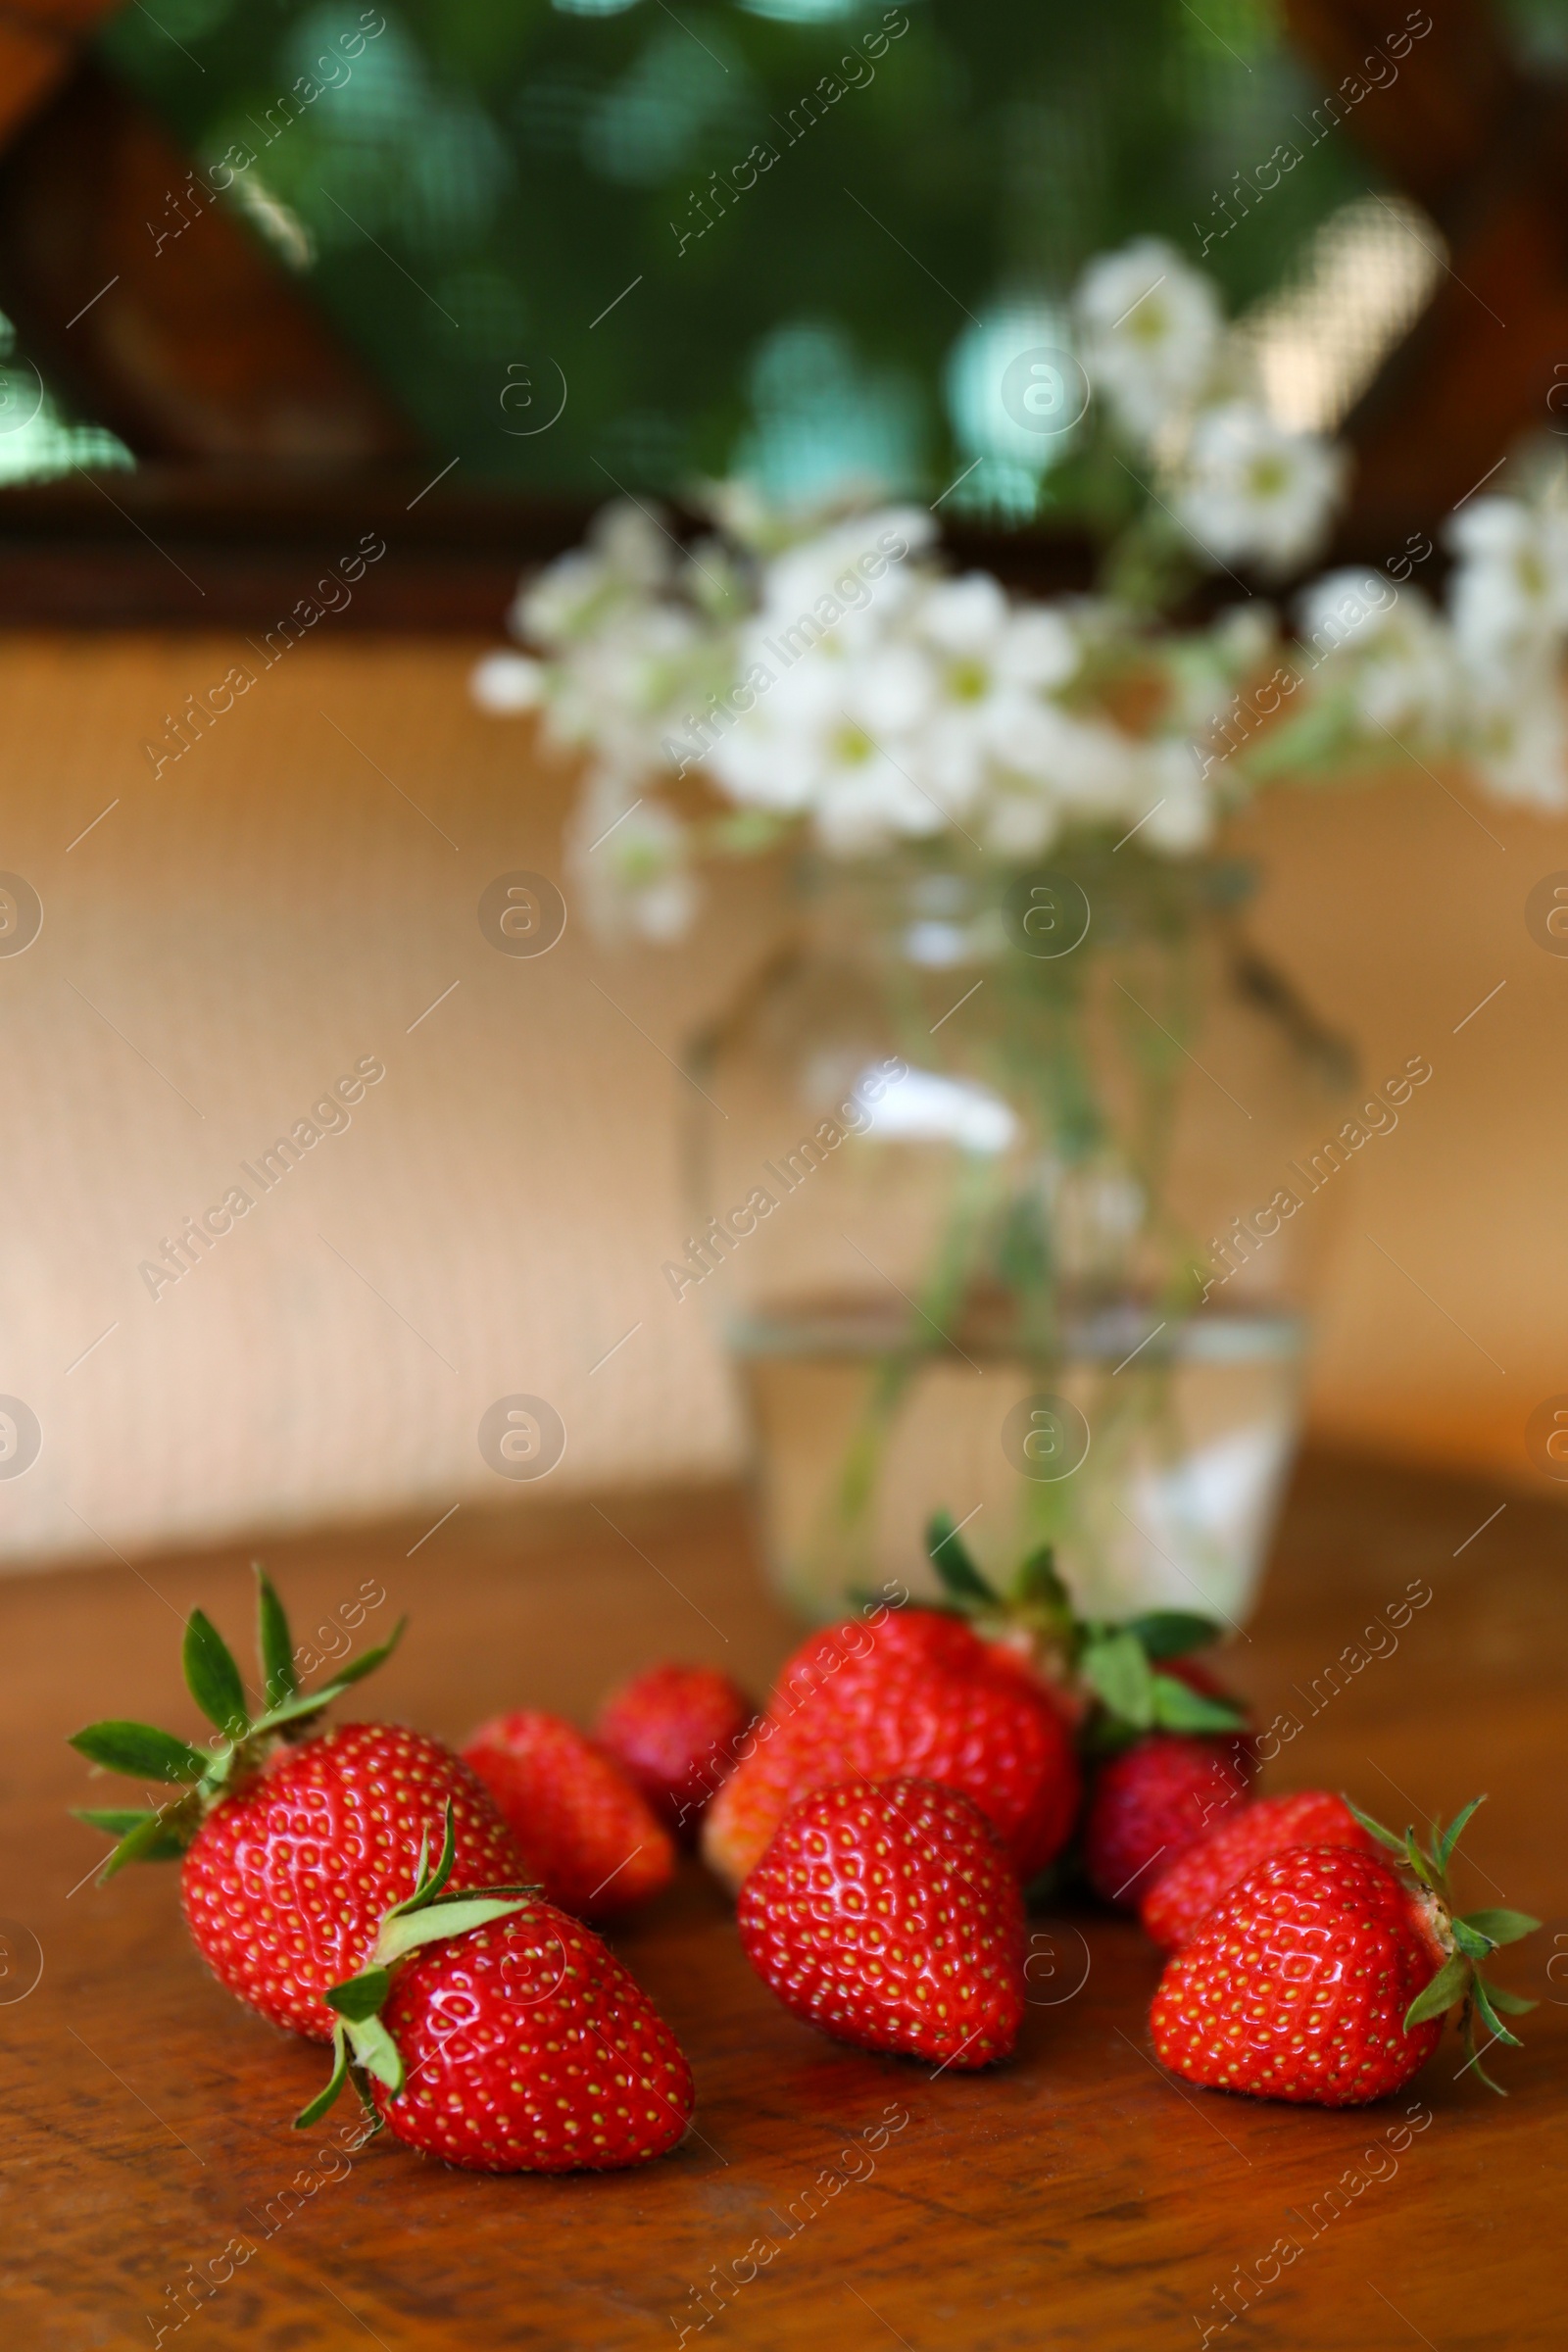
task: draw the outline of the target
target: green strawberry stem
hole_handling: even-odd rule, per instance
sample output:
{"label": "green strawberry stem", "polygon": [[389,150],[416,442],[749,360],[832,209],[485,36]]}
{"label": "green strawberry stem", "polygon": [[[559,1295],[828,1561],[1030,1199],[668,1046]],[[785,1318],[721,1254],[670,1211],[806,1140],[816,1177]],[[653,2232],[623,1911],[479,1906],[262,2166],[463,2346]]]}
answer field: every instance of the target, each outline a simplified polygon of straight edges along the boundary
{"label": "green strawberry stem", "polygon": [[1523,2016],[1539,2004],[1486,1981],[1481,1968],[1494,1950],[1536,1932],[1542,1923],[1530,1915],[1505,1908],[1490,1908],[1459,1916],[1448,1884],[1448,1867],[1462,1832],[1485,1797],[1480,1795],[1464,1806],[1445,1831],[1434,1821],[1430,1844],[1423,1848],[1410,1826],[1400,1838],[1345,1797],[1344,1801],[1358,1823],[1393,1854],[1436,1901],[1440,1936],[1449,1954],[1423,1991],[1411,2002],[1403,2021],[1405,2031],[1460,2006],[1460,2029],[1468,2066],[1473,2066],[1480,2079],[1500,2095],[1507,2095],[1482,2067],[1474,2036],[1477,2016],[1493,2039],[1519,2048],[1519,2038],[1502,2024],[1499,2012]]}
{"label": "green strawberry stem", "polygon": [[1099,1753],[1113,1750],[1153,1728],[1212,1735],[1245,1728],[1245,1715],[1235,1706],[1195,1690],[1177,1676],[1159,1671],[1159,1662],[1210,1645],[1221,1634],[1217,1621],[1187,1611],[1152,1611],[1122,1623],[1079,1618],[1056,1568],[1052,1545],[1043,1545],[1024,1559],[1004,1592],[983,1575],[948,1512],[934,1513],[927,1530],[927,1550],[944,1588],[947,1607],[972,1621],[983,1636],[1025,1648],[1045,1678],[1088,1695],[1092,1708],[1083,1729],[1083,1744]]}
{"label": "green strawberry stem", "polygon": [[202,1610],[193,1611],[183,1635],[182,1663],[187,1689],[220,1737],[205,1749],[150,1726],[117,1719],[91,1724],[72,1737],[70,1743],[99,1768],[177,1788],[180,1792],[158,1807],[79,1809],[77,1816],[118,1840],[97,1878],[100,1885],[130,1861],[173,1858],[187,1848],[208,1812],[257,1768],[278,1743],[307,1738],[324,1706],[375,1670],[396,1649],[408,1622],[401,1619],[387,1642],[370,1650],[315,1692],[300,1693],[289,1623],[277,1594],[258,1561],[258,1651],[262,1669],[264,1711],[252,1719],[240,1671],[230,1649]]}
{"label": "green strawberry stem", "polygon": [[441,1855],[430,1868],[428,1830],[422,1835],[415,1887],[411,1894],[384,1914],[368,1964],[354,1977],[330,1988],[323,1997],[336,2014],[332,2074],[320,2092],[295,2118],[294,2129],[308,2130],[330,2110],[347,2080],[352,2080],[368,2114],[380,2124],[368,2083],[372,2077],[395,2095],[405,2087],[403,2060],[379,2015],[392,1985],[392,1967],[423,1944],[464,1935],[525,1907],[543,1891],[536,1884],[445,1892],[456,1852],[454,1807],[450,1797],[446,1802]]}

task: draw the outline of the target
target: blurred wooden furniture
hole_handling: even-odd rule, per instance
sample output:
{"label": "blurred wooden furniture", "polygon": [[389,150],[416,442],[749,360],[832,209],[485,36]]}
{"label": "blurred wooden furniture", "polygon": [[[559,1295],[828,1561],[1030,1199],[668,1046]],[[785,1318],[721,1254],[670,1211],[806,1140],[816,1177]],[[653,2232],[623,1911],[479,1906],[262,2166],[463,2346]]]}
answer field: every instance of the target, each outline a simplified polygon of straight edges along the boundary
{"label": "blurred wooden furniture", "polygon": [[[1506,2101],[1479,2086],[1447,2043],[1403,2099],[1358,2113],[1294,2110],[1180,2088],[1152,2064],[1143,2024],[1157,1961],[1131,1925],[1087,1910],[1040,1920],[1035,1997],[1015,2062],[991,2074],[959,2077],[848,2051],[790,2019],[747,1968],[719,1892],[696,1871],[615,1940],[680,2034],[700,2087],[695,2131],[675,2157],[637,2175],[496,2180],[439,2169],[379,2138],[351,2165],[285,2121],[318,2079],[321,2054],[265,2028],[209,1980],[182,1934],[172,1872],[148,1868],[93,1888],[94,1838],[64,1816],[89,1789],[63,1735],[111,1710],[190,1726],[175,1668],[179,1616],[198,1601],[233,1632],[251,1604],[241,1554],[110,1564],[0,1588],[0,1640],[11,1668],[4,1777],[7,1868],[0,2036],[5,2072],[5,2342],[40,2352],[146,2342],[295,2352],[375,2343],[391,2352],[580,2345],[617,2352],[698,2339],[774,2350],[811,2345],[960,2352],[1195,2343],[1223,2325],[1222,2292],[1287,2236],[1300,2246],[1233,2340],[1284,2352],[1560,2344],[1561,2120],[1568,2074],[1568,1788],[1561,1768],[1561,1696],[1568,1632],[1559,1513],[1484,1488],[1318,1459],[1298,1480],[1262,1616],[1229,1661],[1265,1722],[1285,1709],[1300,1724],[1267,1776],[1273,1786],[1340,1785],[1397,1820],[1492,1791],[1470,1838],[1474,1896],[1536,1909],[1548,1928],[1510,1958],[1507,1981],[1542,1997],[1521,2052],[1497,2056]],[[712,1494],[353,1534],[271,1548],[302,1640],[369,1585],[363,1642],[409,1606],[416,1622],[372,1704],[451,1736],[504,1701],[588,1710],[611,1680],[659,1652],[719,1658],[760,1689],[793,1632],[762,1592],[735,1498]],[[780,2249],[721,2309],[699,2291],[762,2237]],[[240,2238],[256,2249],[206,2301],[188,2290]],[[1430,1592],[1402,1631],[1369,1634],[1412,1589]]]}
{"label": "blurred wooden furniture", "polygon": [[118,13],[125,0],[9,0],[0,21],[0,144],[4,142],[40,108],[76,66],[78,50],[106,19]]}
{"label": "blurred wooden furniture", "polygon": [[1498,0],[1437,0],[1398,19],[1378,0],[1286,0],[1285,18],[1295,44],[1325,79],[1330,97],[1321,107],[1397,186],[1415,198],[1445,237],[1449,252],[1433,298],[1354,409],[1343,429],[1356,459],[1343,546],[1382,563],[1405,534],[1465,501],[1523,435],[1560,432],[1568,378],[1568,245],[1562,232],[1568,98],[1560,79],[1524,72]]}
{"label": "blurred wooden furniture", "polygon": [[267,468],[304,461],[319,473],[373,465],[423,464],[423,446],[317,307],[220,194],[232,178],[199,172],[156,116],[113,74],[86,59],[0,155],[0,303],[48,379],[143,458]]}

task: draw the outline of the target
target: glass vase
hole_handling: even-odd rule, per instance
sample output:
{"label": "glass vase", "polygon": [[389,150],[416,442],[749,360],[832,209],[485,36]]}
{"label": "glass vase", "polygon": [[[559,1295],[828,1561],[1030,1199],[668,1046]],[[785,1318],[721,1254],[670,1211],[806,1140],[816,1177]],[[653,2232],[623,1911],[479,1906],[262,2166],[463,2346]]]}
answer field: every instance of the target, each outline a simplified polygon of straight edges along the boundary
{"label": "glass vase", "polygon": [[814,1618],[890,1580],[931,1590],[924,1530],[945,1509],[983,1568],[1000,1582],[1045,1541],[1084,1614],[1116,1619],[1152,1606],[1197,1609],[1237,1624],[1248,1612],[1297,1439],[1306,1320],[1332,1219],[1338,1162],[1330,1152],[1355,1073],[1348,1052],[1249,942],[1242,921],[1250,876],[1237,864],[1146,858],[1131,842],[1034,872],[959,867],[916,851],[862,868],[813,866],[801,874],[799,930],[691,1047],[687,1179],[694,1221],[684,1256],[664,1269],[678,1298],[715,1312],[745,1394],[766,1557],[788,1600]]}

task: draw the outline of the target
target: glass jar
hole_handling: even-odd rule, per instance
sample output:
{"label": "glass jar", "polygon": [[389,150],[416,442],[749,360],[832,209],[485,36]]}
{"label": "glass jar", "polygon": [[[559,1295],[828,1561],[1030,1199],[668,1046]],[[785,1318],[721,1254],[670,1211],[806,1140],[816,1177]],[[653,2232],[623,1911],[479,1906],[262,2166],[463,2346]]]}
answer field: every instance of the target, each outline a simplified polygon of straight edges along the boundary
{"label": "glass jar", "polygon": [[800,931],[693,1045],[687,1184],[695,1217],[685,1260],[665,1269],[679,1296],[711,1302],[746,1393],[766,1552],[787,1598],[815,1617],[891,1579],[926,1587],[925,1526],[947,1510],[983,1567],[1000,1582],[1046,1541],[1084,1614],[1118,1618],[1152,1606],[1198,1609],[1236,1622],[1249,1607],[1298,1436],[1305,1318],[1330,1223],[1351,1057],[1243,934],[1247,869],[1214,861],[1159,861],[1128,842],[1036,873],[959,868],[914,853],[865,868],[816,867],[803,873]]}

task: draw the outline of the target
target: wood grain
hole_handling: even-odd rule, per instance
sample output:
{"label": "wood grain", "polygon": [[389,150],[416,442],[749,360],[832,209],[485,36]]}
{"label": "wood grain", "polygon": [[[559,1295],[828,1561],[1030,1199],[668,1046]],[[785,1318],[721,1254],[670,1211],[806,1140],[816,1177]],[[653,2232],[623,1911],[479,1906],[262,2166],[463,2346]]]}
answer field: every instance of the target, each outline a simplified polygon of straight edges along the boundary
{"label": "wood grain", "polygon": [[[687,2343],[981,2352],[1210,2342],[1315,2352],[1427,2344],[1442,2352],[1559,2344],[1568,1988],[1546,1973],[1554,1949],[1568,1956],[1561,1684],[1568,1642],[1560,1513],[1482,1487],[1318,1459],[1298,1478],[1262,1614],[1229,1662],[1266,1719],[1286,1707],[1299,1724],[1267,1776],[1275,1788],[1327,1782],[1401,1818],[1491,1789],[1470,1839],[1474,1895],[1538,1910],[1549,1931],[1512,1956],[1507,1979],[1544,2001],[1497,2069],[1513,2096],[1492,2098],[1446,2045],[1403,2099],[1358,2113],[1298,2111],[1179,2088],[1149,2057],[1144,2020],[1157,1962],[1131,1926],[1089,1910],[1041,1920],[1035,2001],[1013,2064],[965,2079],[845,2050],[788,2018],[744,1964],[725,1904],[697,1870],[615,1940],[692,2055],[700,2094],[695,2132],[675,2157],[637,2175],[499,2180],[440,2169],[379,2139],[349,2163],[323,2126],[303,2142],[285,2122],[318,2076],[320,2055],[263,2027],[205,1976],[178,1925],[173,1875],[152,1869],[92,1888],[93,1838],[62,1810],[88,1793],[63,1735],[110,1709],[194,1728],[174,1671],[178,1617],[197,1601],[236,1633],[250,1608],[243,1556],[219,1553],[17,1579],[0,1592],[0,1641],[10,1668],[3,1784],[12,1988],[36,1936],[44,1966],[36,1990],[3,2003],[6,2342],[48,2351],[153,2342],[183,2282],[234,2243],[255,2248],[166,2344],[312,2352],[318,2347],[639,2347]],[[760,1686],[792,1634],[760,1587],[735,1497],[714,1494],[482,1519],[466,1509],[412,1552],[418,1527],[299,1541],[270,1553],[304,1636],[362,1590],[384,1591],[356,1638],[376,1639],[397,1608],[416,1612],[408,1646],[379,1681],[376,1706],[450,1736],[506,1701],[587,1710],[612,1679],[658,1652],[719,1659]],[[1218,2293],[1284,2241],[1299,2248],[1226,2332]],[[1365,1635],[1413,1585],[1431,1590],[1402,1631]]]}

